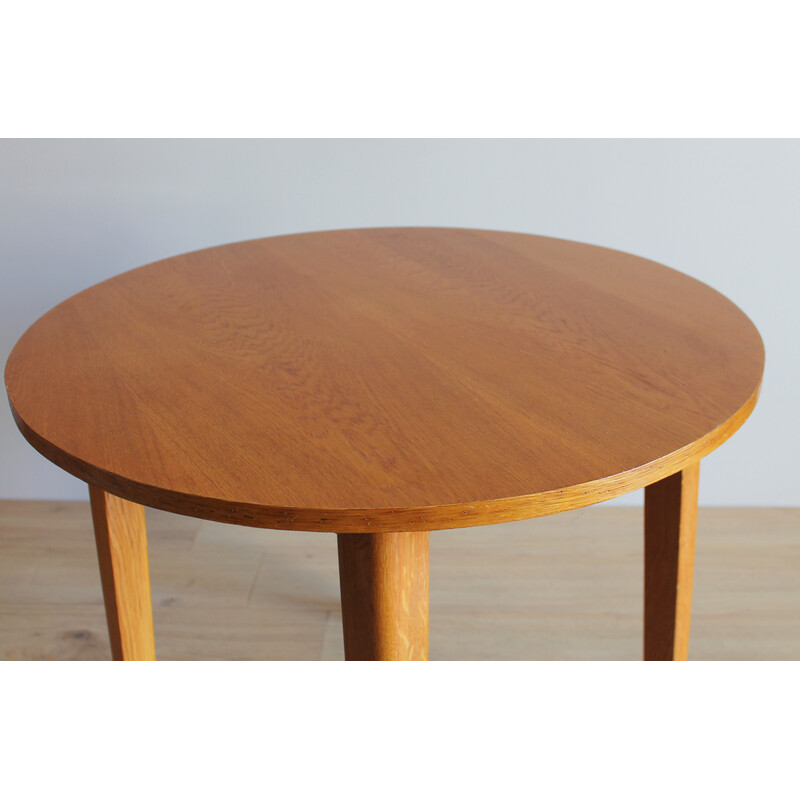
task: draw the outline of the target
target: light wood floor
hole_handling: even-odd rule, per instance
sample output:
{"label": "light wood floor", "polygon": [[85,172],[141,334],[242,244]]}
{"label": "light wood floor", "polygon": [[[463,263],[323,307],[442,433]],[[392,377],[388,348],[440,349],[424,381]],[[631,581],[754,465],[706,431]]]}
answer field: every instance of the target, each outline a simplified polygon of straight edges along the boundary
{"label": "light wood floor", "polygon": [[[642,557],[641,510],[597,507],[541,519],[431,534],[431,597],[430,658],[438,660],[640,659],[642,630]],[[211,523],[148,510],[151,573],[157,650],[160,659],[334,660],[343,658],[335,536],[330,534],[265,531]],[[733,659],[800,659],[800,509],[700,509],[690,658],[700,660]],[[106,659],[110,657],[88,503],[0,501],[0,659]]]}

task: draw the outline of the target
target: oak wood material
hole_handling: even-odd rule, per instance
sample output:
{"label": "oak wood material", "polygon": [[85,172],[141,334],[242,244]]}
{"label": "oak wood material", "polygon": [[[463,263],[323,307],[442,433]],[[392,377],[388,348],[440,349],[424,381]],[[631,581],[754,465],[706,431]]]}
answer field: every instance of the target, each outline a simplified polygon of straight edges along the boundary
{"label": "oak wood material", "polygon": [[89,490],[99,565],[113,660],[155,660],[155,652],[144,507],[111,495],[96,487],[89,486]]}
{"label": "oak wood material", "polygon": [[694,463],[678,473],[645,488],[645,535],[644,660],[684,660],[688,658],[689,636],[696,532],[699,463]]}
{"label": "oak wood material", "polygon": [[7,361],[6,384],[15,419],[26,438],[46,457],[85,481],[131,501],[191,516],[263,527],[336,532],[407,531],[462,527],[543,515],[591,504],[648,485],[688,466],[718,446],[742,424],[755,406],[763,367],[763,345],[752,323],[736,306],[708,286],[643,258],[594,246],[529,235],[490,231],[416,228],[350,230],[277,237],[228,245],[171,258],[117,276],[76,295],[47,313],[25,333]]}
{"label": "oak wood material", "polygon": [[338,551],[345,656],[347,660],[427,660],[429,631],[429,534],[425,532],[379,532],[371,534],[339,534]]}

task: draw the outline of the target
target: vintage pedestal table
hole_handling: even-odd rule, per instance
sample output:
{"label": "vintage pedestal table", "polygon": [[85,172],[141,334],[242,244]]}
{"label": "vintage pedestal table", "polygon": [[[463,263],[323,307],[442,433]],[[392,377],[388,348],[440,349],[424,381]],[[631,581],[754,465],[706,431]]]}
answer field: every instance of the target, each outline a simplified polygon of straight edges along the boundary
{"label": "vintage pedestal table", "polygon": [[260,239],[202,250],[134,269],[83,291],[50,310],[23,335],[7,361],[6,384],[15,421],[30,444],[57,465],[88,483],[113,657],[142,660],[155,658],[143,505],[205,519],[265,528],[337,533],[345,650],[347,659],[427,659],[428,650],[428,532],[541,516],[593,504],[645,486],[644,658],[677,660],[687,657],[699,460],[738,430],[756,403],[765,358],[760,336],[748,318],[719,292],[670,268],[622,252],[556,239],[499,231],[423,228],[388,228],[322,232]]}

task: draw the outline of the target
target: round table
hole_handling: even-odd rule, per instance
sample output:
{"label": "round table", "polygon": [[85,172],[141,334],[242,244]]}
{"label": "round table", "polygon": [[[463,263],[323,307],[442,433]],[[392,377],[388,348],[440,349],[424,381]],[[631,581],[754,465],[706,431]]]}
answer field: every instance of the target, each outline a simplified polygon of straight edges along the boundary
{"label": "round table", "polygon": [[639,488],[645,488],[645,659],[681,659],[687,656],[699,460],[738,430],[756,403],[764,361],[762,340],[750,320],[723,295],[684,274],[639,257],[595,246],[520,233],[445,228],[382,228],[294,234],[214,247],[149,264],[93,286],[53,308],[25,332],[7,361],[6,385],[15,421],[28,442],[51,461],[88,483],[113,657],[138,660],[155,658],[143,506],[239,525],[337,533],[345,649],[347,659],[426,659],[428,651],[428,532],[546,515],[599,502]]}

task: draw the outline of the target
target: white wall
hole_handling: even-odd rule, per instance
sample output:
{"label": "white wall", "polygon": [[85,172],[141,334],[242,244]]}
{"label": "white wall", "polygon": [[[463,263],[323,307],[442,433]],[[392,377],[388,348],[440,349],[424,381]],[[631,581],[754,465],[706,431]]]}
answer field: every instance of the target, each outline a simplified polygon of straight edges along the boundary
{"label": "white wall", "polygon": [[[237,240],[306,230],[387,225],[434,225],[495,228],[558,236],[622,249],[666,263],[712,285],[740,305],[760,329],[766,345],[767,365],[760,404],[744,428],[703,463],[700,502],[707,505],[798,505],[796,449],[800,443],[800,360],[795,353],[800,337],[796,297],[800,290],[800,140],[1,140],[0,145],[0,355],[3,365],[17,337],[44,311],[76,291],[129,268],[181,252]],[[86,497],[84,485],[43,459],[20,437],[5,404],[0,412],[0,497],[69,499]],[[639,502],[637,493],[621,502]]]}

